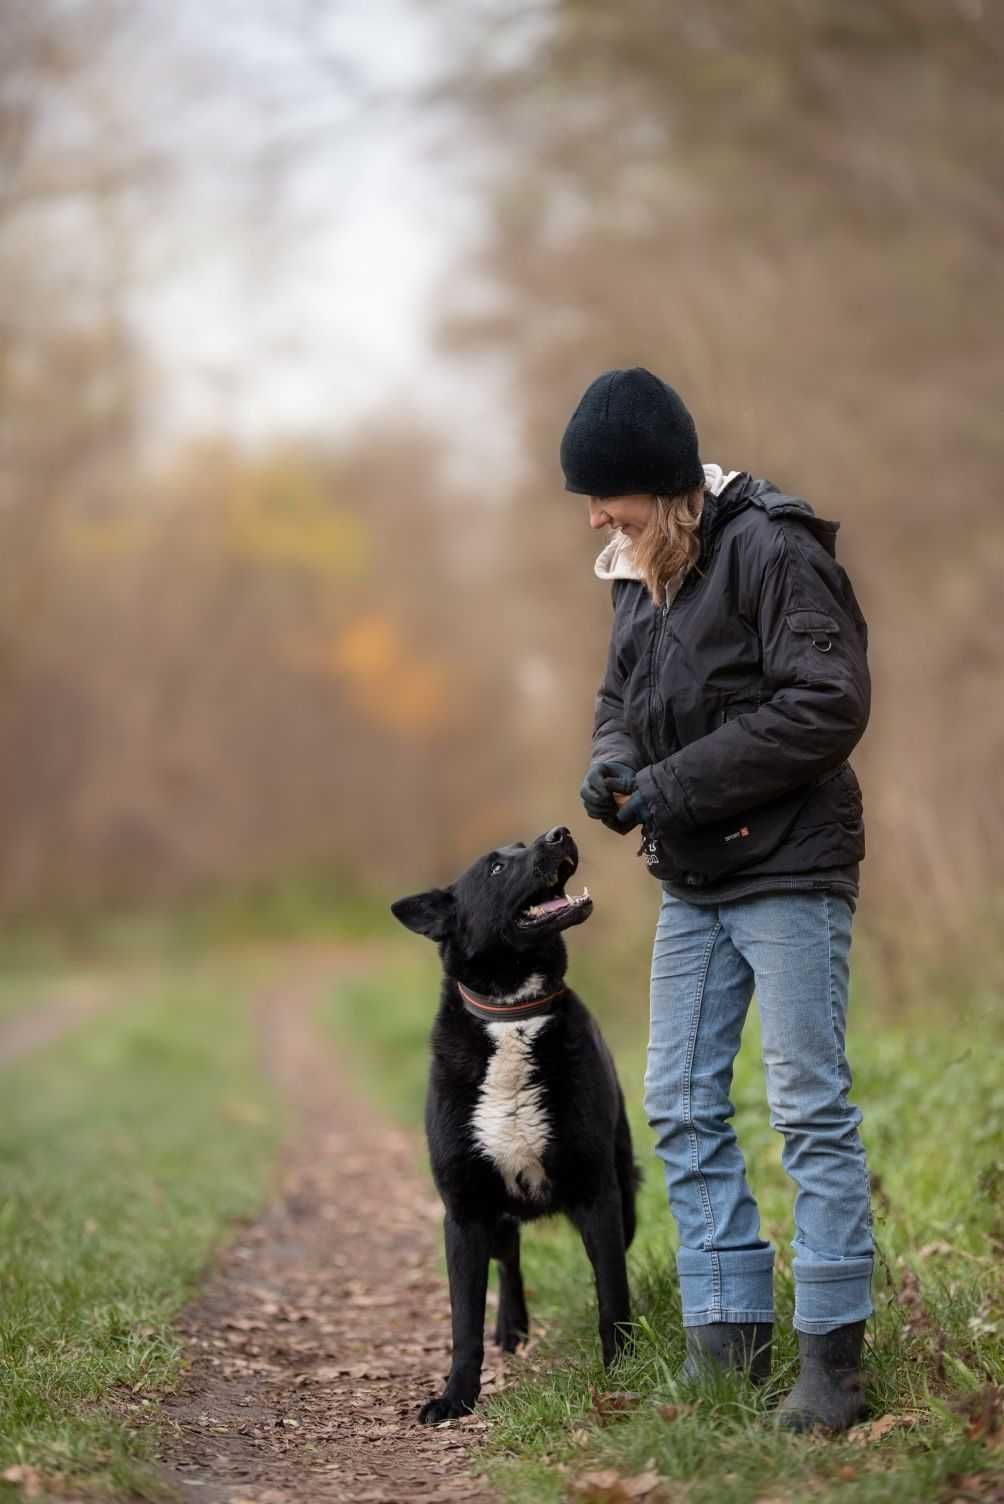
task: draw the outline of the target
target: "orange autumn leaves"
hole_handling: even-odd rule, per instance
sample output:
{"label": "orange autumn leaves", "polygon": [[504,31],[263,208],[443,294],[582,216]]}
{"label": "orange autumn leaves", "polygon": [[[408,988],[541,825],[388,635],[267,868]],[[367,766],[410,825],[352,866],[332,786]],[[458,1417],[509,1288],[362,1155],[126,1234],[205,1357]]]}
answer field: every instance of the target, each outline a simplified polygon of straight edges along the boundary
{"label": "orange autumn leaves", "polygon": [[402,629],[389,615],[370,609],[331,624],[355,604],[350,582],[360,582],[371,600],[377,541],[358,517],[343,503],[338,504],[301,464],[274,462],[257,473],[252,471],[239,491],[229,498],[228,516],[232,547],[265,567],[298,571],[318,584],[342,587],[319,595],[320,618],[311,634],[299,634],[287,647],[286,660],[297,668],[339,678],[357,706],[373,721],[406,736],[426,734],[446,721],[448,706],[448,675],[445,667],[415,652]]}
{"label": "orange autumn leaves", "polygon": [[[179,488],[186,491],[193,470],[199,470],[199,514],[190,518],[189,547],[198,552],[202,569],[214,558],[221,574],[233,565],[248,571],[248,586],[268,605],[276,620],[275,656],[288,671],[338,680],[354,705],[374,724],[408,738],[427,736],[448,720],[450,676],[447,667],[416,650],[413,639],[390,614],[372,608],[380,540],[331,485],[297,455],[280,450],[255,462],[218,449],[202,452]],[[65,518],[60,535],[65,554],[78,566],[120,566],[140,556],[160,551],[177,512],[156,505],[110,515]]]}
{"label": "orange autumn leaves", "polygon": [[375,719],[403,733],[426,733],[445,723],[449,712],[448,677],[445,667],[415,655],[394,623],[378,613],[369,613],[349,623],[333,642],[330,661],[332,669],[343,676],[357,702]]}

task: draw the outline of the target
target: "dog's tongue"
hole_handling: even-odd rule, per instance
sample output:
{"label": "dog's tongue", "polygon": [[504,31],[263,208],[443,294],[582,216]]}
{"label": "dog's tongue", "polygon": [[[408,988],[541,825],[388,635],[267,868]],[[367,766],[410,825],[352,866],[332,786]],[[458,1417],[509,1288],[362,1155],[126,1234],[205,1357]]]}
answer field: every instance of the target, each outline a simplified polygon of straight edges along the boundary
{"label": "dog's tongue", "polygon": [[536,911],[540,913],[548,913],[557,911],[568,905],[568,899],[565,897],[558,897],[547,900],[535,906]]}

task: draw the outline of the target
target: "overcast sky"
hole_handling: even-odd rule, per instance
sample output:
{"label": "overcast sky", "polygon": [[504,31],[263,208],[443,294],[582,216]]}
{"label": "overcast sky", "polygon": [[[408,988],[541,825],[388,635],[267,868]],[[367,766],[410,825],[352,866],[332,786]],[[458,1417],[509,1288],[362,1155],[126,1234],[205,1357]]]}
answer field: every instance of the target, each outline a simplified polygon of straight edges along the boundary
{"label": "overcast sky", "polygon": [[[350,1],[318,10],[326,19],[316,32],[286,25],[297,7],[268,6],[252,20],[242,6],[222,2],[206,12],[191,0],[183,0],[166,25],[162,48],[137,71],[133,84],[169,151],[183,155],[183,191],[171,197],[172,213],[153,226],[150,256],[137,301],[138,316],[154,343],[165,375],[159,421],[164,433],[228,425],[253,438],[279,429],[340,428],[377,404],[413,406],[439,417],[456,402],[474,414],[484,400],[430,351],[429,336],[438,312],[437,288],[478,224],[475,206],[464,199],[432,147],[433,133],[407,105],[408,95],[435,78],[449,45],[437,12],[415,0]],[[271,175],[275,143],[294,143]]]}

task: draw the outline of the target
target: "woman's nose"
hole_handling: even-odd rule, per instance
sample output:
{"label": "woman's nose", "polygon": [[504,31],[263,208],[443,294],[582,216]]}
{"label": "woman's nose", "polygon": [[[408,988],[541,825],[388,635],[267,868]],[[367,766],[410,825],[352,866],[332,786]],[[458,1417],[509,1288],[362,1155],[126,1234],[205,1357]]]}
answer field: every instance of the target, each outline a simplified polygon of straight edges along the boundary
{"label": "woman's nose", "polygon": [[598,529],[608,524],[611,520],[608,513],[599,503],[590,502],[590,515],[589,519],[591,528]]}

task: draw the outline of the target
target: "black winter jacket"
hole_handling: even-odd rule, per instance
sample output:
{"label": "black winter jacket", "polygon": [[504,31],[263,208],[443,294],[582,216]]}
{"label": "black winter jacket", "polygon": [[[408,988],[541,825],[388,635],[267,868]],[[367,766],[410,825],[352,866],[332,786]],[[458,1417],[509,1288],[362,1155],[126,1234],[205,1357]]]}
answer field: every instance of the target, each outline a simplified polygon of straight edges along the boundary
{"label": "black winter jacket", "polygon": [[644,828],[641,852],[655,876],[700,901],[749,878],[748,891],[770,886],[824,886],[827,872],[845,879],[865,853],[859,782],[846,759],[866,728],[870,702],[866,624],[845,571],[835,560],[835,535],[840,524],[817,518],[805,500],[780,493],[771,483],[740,472],[718,496],[706,494],[700,524],[700,556],[667,607],[654,605],[643,582],[617,578],[612,587],[614,616],[606,674],[597,695],[592,758],[622,761],[638,771],[637,784],[651,817]]}

